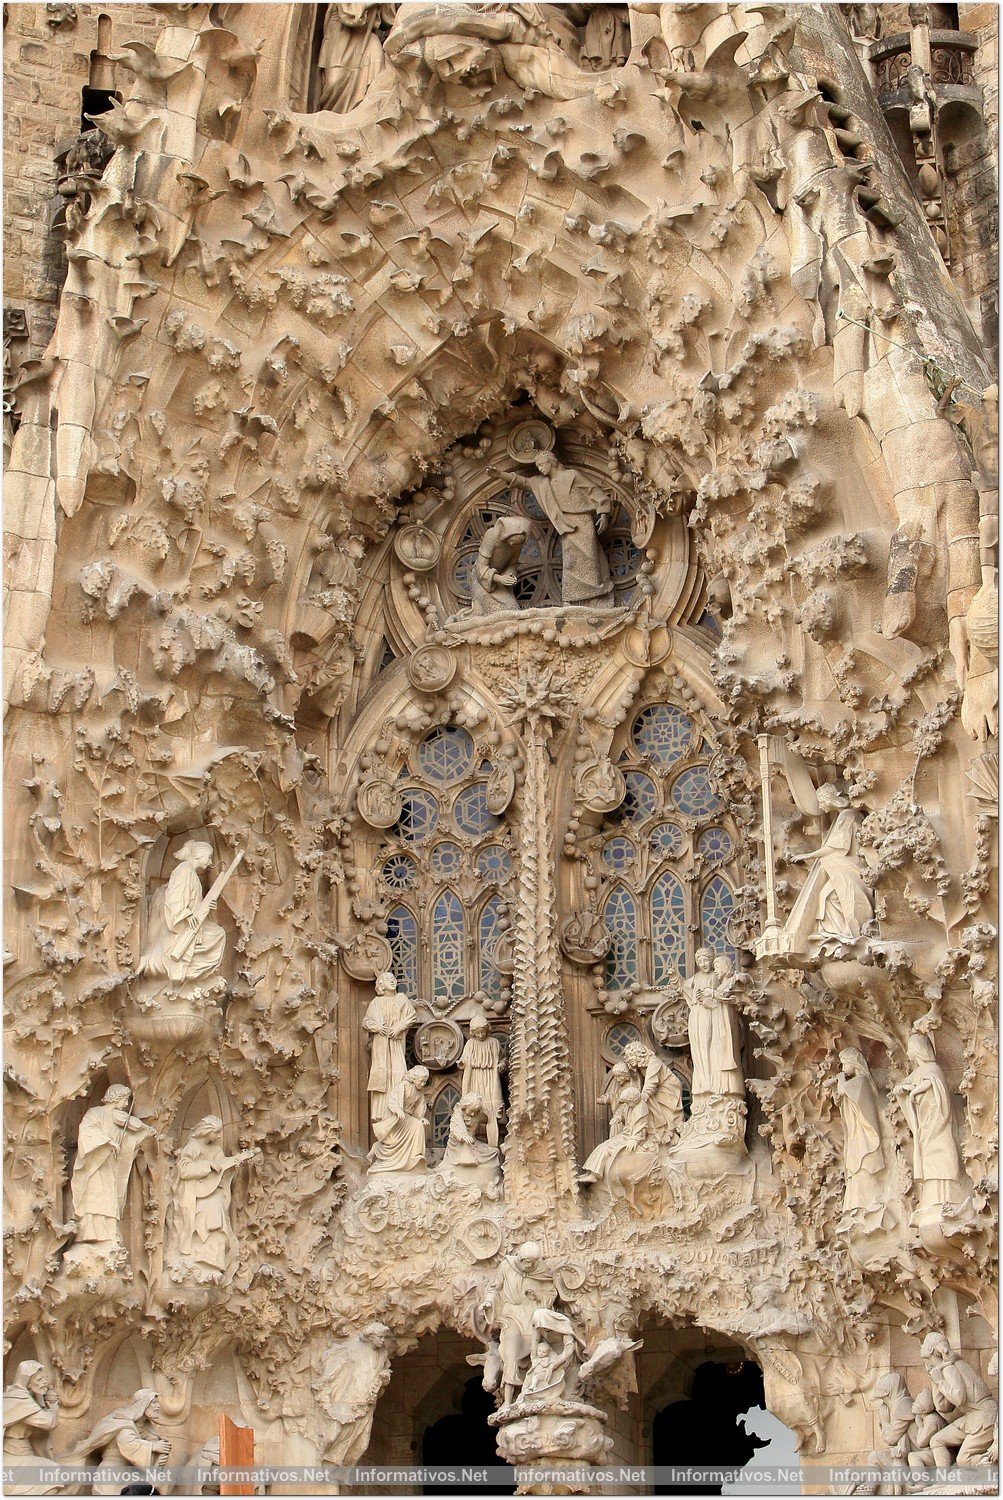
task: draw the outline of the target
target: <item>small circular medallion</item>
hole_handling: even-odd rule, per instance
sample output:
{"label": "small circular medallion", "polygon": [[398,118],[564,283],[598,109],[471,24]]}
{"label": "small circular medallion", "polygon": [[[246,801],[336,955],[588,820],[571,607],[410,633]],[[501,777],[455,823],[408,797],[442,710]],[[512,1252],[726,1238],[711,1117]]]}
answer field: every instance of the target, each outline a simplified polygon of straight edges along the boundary
{"label": "small circular medallion", "polygon": [[622,648],[625,658],[634,666],[653,666],[663,661],[670,655],[672,648],[672,634],[667,626],[656,626],[648,632],[636,626],[626,632],[622,641]]}
{"label": "small circular medallion", "polygon": [[490,1259],[500,1251],[502,1243],[502,1230],[495,1220],[484,1217],[474,1220],[462,1231],[460,1237],[475,1261],[482,1261]]}
{"label": "small circular medallion", "polygon": [[442,1018],[420,1024],[415,1030],[412,1043],[415,1057],[419,1063],[433,1070],[444,1070],[452,1067],[459,1059],[463,1046],[463,1034],[460,1027],[455,1022]]}
{"label": "small circular medallion", "polygon": [[381,778],[374,777],[362,783],[357,791],[356,804],[359,816],[370,826],[377,829],[387,829],[397,822],[402,813],[402,799],[400,791],[391,783]]}
{"label": "small circular medallion", "polygon": [[602,960],[608,952],[612,943],[612,934],[598,914],[587,910],[581,910],[574,913],[560,924],[559,933],[560,946],[566,957],[576,964],[590,966]]}
{"label": "small circular medallion", "polygon": [[423,692],[436,693],[448,686],[455,676],[457,668],[456,659],[452,652],[443,647],[432,645],[422,647],[415,651],[409,659],[406,668],[408,677],[413,686]]}
{"label": "small circular medallion", "polygon": [[626,785],[623,773],[606,757],[585,763],[576,775],[576,792],[579,799],[589,810],[600,813],[609,813],[621,804],[626,793]]}
{"label": "small circular medallion", "polygon": [[441,548],[440,540],[431,529],[419,522],[401,528],[396,534],[394,540],[394,551],[403,565],[414,572],[426,572],[435,567],[439,559]]}
{"label": "small circular medallion", "polygon": [[378,974],[391,970],[393,955],[389,942],[381,935],[371,932],[362,932],[340,951],[342,965],[351,977],[372,982]]}
{"label": "small circular medallion", "polygon": [[686,1046],[688,1041],[688,1031],[687,1026],[688,1010],[683,996],[679,995],[662,1000],[656,1007],[652,1014],[650,1024],[653,1037],[662,1047],[675,1048]]}
{"label": "small circular medallion", "polygon": [[530,462],[537,452],[553,450],[555,442],[555,435],[551,426],[542,419],[529,419],[518,424],[511,431],[507,440],[507,449],[509,456],[519,462]]}
{"label": "small circular medallion", "polygon": [[493,766],[486,785],[485,798],[487,809],[492,815],[501,816],[508,808],[515,792],[516,780],[515,772],[510,762],[501,760]]}

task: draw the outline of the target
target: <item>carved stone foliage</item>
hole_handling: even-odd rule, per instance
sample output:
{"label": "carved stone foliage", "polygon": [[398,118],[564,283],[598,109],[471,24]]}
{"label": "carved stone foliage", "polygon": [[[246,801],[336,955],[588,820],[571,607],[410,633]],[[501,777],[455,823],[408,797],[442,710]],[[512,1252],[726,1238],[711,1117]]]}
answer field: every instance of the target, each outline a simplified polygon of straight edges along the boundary
{"label": "carved stone foliage", "polygon": [[[599,1461],[610,1451],[614,1405],[639,1401],[634,1353],[650,1325],[718,1334],[763,1368],[767,1402],[804,1446],[863,1459],[878,1443],[864,1394],[888,1374],[932,1393],[908,1418],[898,1379],[884,1382],[887,1447],[984,1460],[992,1448],[986,1365],[970,1325],[992,1304],[996,1120],[991,836],[997,746],[989,594],[996,541],[982,394],[990,382],[961,300],[943,273],[936,240],[892,159],[890,139],[839,6],[174,6],[156,47],[126,46],[122,94],[65,164],[67,279],[44,368],[20,373],[6,499],[11,596],[8,608],[8,1303],[13,1450],[142,1464],[211,1439],[206,1413],[228,1403],[274,1459],[355,1461],[379,1434],[378,1405],[397,1359],[443,1327],[473,1342],[496,1396],[499,1451],[521,1461]],[[207,1398],[201,1377],[226,1364],[228,1401]]]}

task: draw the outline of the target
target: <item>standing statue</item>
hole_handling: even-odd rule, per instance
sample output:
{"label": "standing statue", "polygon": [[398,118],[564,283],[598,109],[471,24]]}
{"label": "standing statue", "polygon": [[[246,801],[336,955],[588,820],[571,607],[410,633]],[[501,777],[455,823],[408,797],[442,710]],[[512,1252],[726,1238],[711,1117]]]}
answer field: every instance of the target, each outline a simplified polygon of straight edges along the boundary
{"label": "standing statue", "polygon": [[887,1446],[886,1451],[877,1456],[883,1464],[904,1465],[907,1460],[909,1440],[914,1414],[912,1401],[901,1375],[896,1371],[889,1371],[878,1377],[871,1389],[871,1399],[876,1410],[879,1430],[883,1441]]}
{"label": "standing statue", "polygon": [[543,1260],[540,1245],[529,1240],[501,1262],[498,1281],[485,1300],[483,1308],[490,1327],[498,1327],[503,1405],[511,1404],[520,1389],[534,1344],[533,1316],[541,1309],[553,1310],[559,1296],[552,1273]]}
{"label": "standing statue", "polygon": [[386,1110],[383,1116],[372,1125],[376,1141],[369,1153],[369,1171],[371,1175],[382,1173],[421,1172],[426,1171],[426,1119],[428,1102],[425,1091],[430,1076],[427,1067],[417,1066],[407,1071],[388,1096]]}
{"label": "standing statue", "polygon": [[502,516],[489,527],[480,544],[474,561],[471,582],[471,601],[473,614],[486,615],[519,609],[519,603],[513,590],[517,580],[516,562],[530,532],[530,523],[524,518],[516,516]]}
{"label": "standing statue", "polygon": [[489,1185],[500,1176],[500,1156],[497,1146],[481,1141],[478,1137],[478,1130],[485,1113],[482,1101],[478,1095],[465,1092],[452,1112],[448,1137],[440,1168],[442,1175],[452,1178],[462,1185]]}
{"label": "standing statue", "polygon": [[42,1495],[58,1493],[63,1487],[58,1484],[47,1485],[29,1480],[23,1483],[19,1481],[18,1468],[48,1461],[48,1454],[35,1446],[36,1436],[51,1433],[59,1418],[59,1405],[55,1391],[51,1388],[43,1366],[39,1361],[27,1360],[17,1364],[13,1381],[3,1392],[3,1464],[6,1492],[10,1494]]}
{"label": "standing statue", "polygon": [[261,1153],[256,1147],[227,1157],[222,1148],[223,1123],[218,1117],[210,1115],[203,1118],[192,1130],[177,1159],[174,1170],[174,1211],[179,1253],[192,1269],[199,1280],[218,1280],[238,1259],[239,1246],[229,1218],[233,1176],[238,1166]]}
{"label": "standing statue", "polygon": [[920,1210],[939,1210],[945,1205],[962,1203],[966,1197],[963,1171],[955,1131],[950,1094],[931,1041],[924,1033],[914,1031],[908,1039],[907,1054],[913,1065],[912,1070],[895,1089],[913,1139],[913,1177],[917,1188]]}
{"label": "standing statue", "polygon": [[630,30],[626,6],[600,4],[591,6],[584,28],[584,36],[580,56],[581,65],[594,71],[625,66],[630,50]]}
{"label": "standing statue", "polygon": [[995,1439],[997,1407],[989,1388],[975,1370],[954,1351],[943,1333],[930,1333],[924,1341],[920,1353],[929,1374],[934,1408],[947,1422],[930,1437],[930,1445],[937,1467],[986,1465]]}
{"label": "standing statue", "polygon": [[744,1097],[744,1081],[740,1055],[740,1042],[737,1016],[725,990],[733,971],[732,961],[723,955],[715,962],[713,951],[704,947],[695,954],[696,972],[681,984],[689,1008],[688,1037],[693,1068],[691,1095],[734,1095]]}
{"label": "standing statue", "polygon": [[821,785],[817,792],[818,808],[823,812],[835,812],[835,817],[818,849],[791,856],[793,860],[809,863],[811,868],[784,927],[787,952],[815,958],[822,944],[833,940],[841,944],[852,944],[860,938],[863,926],[873,917],[872,896],[863,879],[863,866],[859,848],[859,820],[845,793],[833,785]]}
{"label": "standing statue", "polygon": [[351,1338],[339,1340],[323,1359],[314,1388],[318,1403],[332,1424],[325,1434],[323,1456],[326,1463],[342,1466],[355,1464],[368,1448],[376,1403],[390,1379],[392,1335],[389,1328],[381,1322],[372,1322]]}
{"label": "standing statue", "polygon": [[843,1159],[845,1183],[843,1205],[844,1216],[877,1208],[882,1201],[882,1178],[886,1165],[881,1135],[879,1104],[875,1086],[862,1051],[850,1046],[840,1051],[839,1059],[842,1070],[837,1078],[835,1091],[844,1129]]}
{"label": "standing statue", "polygon": [[375,79],[386,65],[379,27],[392,25],[396,9],[395,4],[334,3],[327,5],[318,62],[321,84],[316,110],[346,113],[361,103]]}
{"label": "standing statue", "polygon": [[241,850],[207,893],[203,894],[201,875],[211,864],[213,853],[212,846],[207,842],[189,841],[177,852],[177,862],[160,900],[155,899],[150,922],[150,945],[138,964],[138,974],[168,979],[176,986],[219,973],[227,938],[223,928],[208,919],[215,907],[218,896],[243,857]]}
{"label": "standing statue", "polygon": [[153,1132],[130,1112],[131,1092],[127,1086],[116,1084],[107,1089],[101,1103],[86,1111],[79,1127],[76,1158],[71,1177],[71,1197],[77,1224],[75,1244],[99,1246],[105,1252],[123,1250],[121,1224],[125,1209],[129,1177],[140,1145]]}
{"label": "standing statue", "polygon": [[[562,540],[562,602],[566,604],[612,603],[613,587],[607,560],[598,540],[608,521],[611,507],[609,497],[592,481],[579,472],[560,464],[551,451],[536,452],[535,464],[539,477],[532,481],[532,493]],[[531,488],[525,479],[515,478],[511,487],[514,496]]]}
{"label": "standing statue", "polygon": [[376,975],[376,993],[363,1018],[363,1027],[372,1037],[372,1047],[368,1086],[371,1120],[374,1126],[387,1114],[389,1099],[403,1079],[406,1072],[405,1043],[407,1030],[418,1020],[417,1012],[409,999],[397,992],[397,980],[392,972],[387,971]]}
{"label": "standing statue", "polygon": [[[90,1433],[63,1462],[67,1464],[80,1464],[89,1459],[99,1467],[135,1468],[137,1484],[144,1481],[143,1471],[169,1460],[171,1443],[158,1436],[154,1426],[162,1418],[157,1391],[143,1387],[129,1402],[98,1421]],[[89,1492],[95,1495],[117,1495],[123,1493],[122,1480],[107,1484],[93,1483]]]}
{"label": "standing statue", "polygon": [[500,1076],[502,1065],[500,1040],[491,1035],[490,1024],[483,1012],[473,1016],[469,1025],[469,1037],[463,1049],[460,1060],[462,1071],[461,1093],[465,1096],[473,1094],[479,1097],[487,1123],[486,1136],[489,1145],[496,1148],[499,1143],[499,1120],[503,1106]]}
{"label": "standing statue", "polygon": [[668,1063],[664,1062],[641,1041],[628,1043],[622,1058],[637,1077],[641,1090],[641,1101],[647,1108],[648,1135],[653,1144],[663,1148],[671,1146],[678,1137],[683,1125],[682,1091],[680,1082]]}

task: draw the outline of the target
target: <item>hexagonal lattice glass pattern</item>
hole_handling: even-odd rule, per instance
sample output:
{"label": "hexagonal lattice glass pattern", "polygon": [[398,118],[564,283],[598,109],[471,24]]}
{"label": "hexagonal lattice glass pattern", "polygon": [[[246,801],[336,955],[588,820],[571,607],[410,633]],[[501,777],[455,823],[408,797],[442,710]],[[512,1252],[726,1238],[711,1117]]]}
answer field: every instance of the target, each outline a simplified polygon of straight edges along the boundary
{"label": "hexagonal lattice glass pattern", "polygon": [[411,887],[417,879],[417,866],[414,860],[409,856],[398,852],[387,859],[382,868],[383,880],[389,890],[396,891],[402,891]]}
{"label": "hexagonal lattice glass pattern", "polygon": [[737,953],[728,936],[728,927],[734,912],[734,897],[726,882],[719,876],[715,876],[705,888],[701,901],[700,923],[702,943],[716,953],[727,956],[737,962]]}
{"label": "hexagonal lattice glass pattern", "polygon": [[632,894],[622,886],[616,886],[607,898],[603,909],[604,921],[613,938],[612,944],[605,961],[605,987],[614,992],[629,988],[638,979],[637,922],[635,904]]}
{"label": "hexagonal lattice glass pattern", "polygon": [[443,842],[435,846],[431,853],[430,860],[430,866],[433,876],[437,879],[444,879],[454,877],[460,870],[462,863],[462,852],[457,844],[450,842]]}
{"label": "hexagonal lattice glass pattern", "polygon": [[683,770],[673,783],[671,790],[671,799],[680,812],[691,817],[702,817],[717,811],[722,805],[722,800],[711,784],[706,766],[698,765]]}
{"label": "hexagonal lattice glass pattern", "polygon": [[631,733],[632,741],[639,755],[657,765],[668,766],[685,756],[694,747],[695,727],[691,719],[675,706],[666,704],[653,704],[642,709],[635,718]]}
{"label": "hexagonal lattice glass pattern", "polygon": [[402,794],[403,802],[401,815],[393,830],[401,840],[408,843],[421,844],[431,836],[438,822],[439,810],[437,800],[430,794],[417,788],[405,788]]}
{"label": "hexagonal lattice glass pattern", "polygon": [[669,858],[678,856],[682,852],[684,845],[684,835],[682,830],[678,825],[671,823],[661,823],[651,830],[649,837],[650,846],[654,854],[661,858]]}
{"label": "hexagonal lattice glass pattern", "polygon": [[479,851],[475,861],[477,873],[487,880],[501,882],[509,876],[512,866],[512,856],[502,845],[491,844]]}
{"label": "hexagonal lattice glass pattern", "polygon": [[391,951],[391,966],[401,992],[412,998],[418,993],[418,940],[416,919],[406,907],[398,906],[392,909],[387,918],[387,937]]}
{"label": "hexagonal lattice glass pattern", "polygon": [[700,835],[697,844],[697,851],[710,863],[724,863],[732,857],[734,846],[731,837],[724,828],[715,826],[704,830]]}
{"label": "hexagonal lattice glass pattern", "polygon": [[462,998],[465,992],[465,961],[464,914],[460,901],[452,891],[446,890],[439,895],[433,908],[431,944],[432,987],[435,1001],[451,1004]]}
{"label": "hexagonal lattice glass pattern", "polygon": [[680,881],[667,870],[658,877],[651,889],[650,900],[652,950],[652,974],[654,986],[658,988],[668,983],[673,975],[684,973],[686,945],[685,895]]}
{"label": "hexagonal lattice glass pattern", "polygon": [[436,1096],[432,1106],[431,1137],[431,1157],[433,1162],[438,1162],[443,1156],[448,1141],[451,1118],[454,1110],[460,1101],[460,1091],[454,1084],[446,1083]]}
{"label": "hexagonal lattice glass pattern", "polygon": [[612,872],[620,874],[632,865],[636,857],[636,850],[632,841],[622,836],[617,836],[607,841],[603,848],[601,858],[605,867]]}
{"label": "hexagonal lattice glass pattern", "polygon": [[458,793],[453,805],[453,818],[460,831],[474,838],[478,838],[499,826],[500,819],[491,813],[487,807],[485,782],[475,782]]}
{"label": "hexagonal lattice glass pattern", "polygon": [[474,746],[470,735],[462,728],[439,725],[429,731],[417,749],[416,758],[418,770],[430,780],[445,785],[451,785],[469,772],[474,761]]}

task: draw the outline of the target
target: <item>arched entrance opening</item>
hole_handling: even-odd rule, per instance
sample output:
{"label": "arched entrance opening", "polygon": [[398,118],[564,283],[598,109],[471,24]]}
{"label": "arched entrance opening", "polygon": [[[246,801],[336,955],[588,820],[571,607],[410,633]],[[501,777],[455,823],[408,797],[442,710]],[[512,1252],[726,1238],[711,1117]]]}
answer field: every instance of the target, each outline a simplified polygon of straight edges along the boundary
{"label": "arched entrance opening", "polygon": [[[486,1421],[495,1407],[494,1399],[482,1389],[480,1373],[468,1363],[468,1355],[483,1353],[483,1346],[446,1328],[422,1338],[415,1349],[396,1360],[391,1379],[376,1408],[370,1445],[362,1461],[367,1464],[440,1467],[501,1465],[495,1446],[495,1431]],[[412,1494],[468,1493],[471,1486],[431,1484],[395,1488],[393,1493]],[[482,1493],[513,1493],[514,1486],[501,1486]]]}

